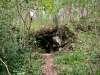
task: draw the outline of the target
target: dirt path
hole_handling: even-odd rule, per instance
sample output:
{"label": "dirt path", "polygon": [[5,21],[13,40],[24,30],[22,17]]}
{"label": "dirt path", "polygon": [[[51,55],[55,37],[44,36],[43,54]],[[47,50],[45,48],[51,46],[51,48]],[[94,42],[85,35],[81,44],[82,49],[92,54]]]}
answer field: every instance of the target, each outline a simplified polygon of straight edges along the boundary
{"label": "dirt path", "polygon": [[57,71],[53,68],[53,58],[52,54],[43,54],[44,58],[45,57],[46,62],[43,66],[42,64],[42,75],[57,75]]}

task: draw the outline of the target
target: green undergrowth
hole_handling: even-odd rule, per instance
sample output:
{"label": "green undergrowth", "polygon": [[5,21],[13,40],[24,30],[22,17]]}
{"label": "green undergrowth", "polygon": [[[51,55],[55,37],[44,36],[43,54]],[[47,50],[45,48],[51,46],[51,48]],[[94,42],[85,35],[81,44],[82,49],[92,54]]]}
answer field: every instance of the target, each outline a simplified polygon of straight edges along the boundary
{"label": "green undergrowth", "polygon": [[67,50],[62,50],[62,52],[56,52],[54,53],[55,57],[54,56],[55,69],[56,67],[59,71],[59,75],[100,75],[100,51],[99,51],[100,49],[99,44],[100,46],[99,42],[100,40],[98,41],[95,35],[96,34],[94,34],[90,32],[79,32],[79,39],[77,44],[76,45],[75,49],[73,51]]}
{"label": "green undergrowth", "polygon": [[43,63],[44,64],[45,61],[43,57],[40,53],[36,52],[33,53],[33,51],[30,56],[30,53],[25,53],[25,57],[23,58],[25,58],[22,66],[18,68],[21,70],[18,71],[14,70],[15,74],[16,75],[16,74],[19,75],[40,75],[42,71],[42,68],[40,67]]}
{"label": "green undergrowth", "polygon": [[31,32],[39,30],[41,28],[45,28],[47,26],[52,26],[53,24],[54,23],[49,23],[52,21],[48,22],[49,21],[42,21],[44,22],[38,21],[32,21],[31,26]]}

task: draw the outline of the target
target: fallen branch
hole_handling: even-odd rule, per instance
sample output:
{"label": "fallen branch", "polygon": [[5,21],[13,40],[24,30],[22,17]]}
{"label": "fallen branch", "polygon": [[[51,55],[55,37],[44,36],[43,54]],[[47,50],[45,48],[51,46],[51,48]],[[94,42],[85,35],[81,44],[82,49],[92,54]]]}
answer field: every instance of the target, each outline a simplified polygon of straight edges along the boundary
{"label": "fallen branch", "polygon": [[9,75],[11,75],[11,73],[9,71],[8,67],[0,57],[0,60],[4,65],[6,68]]}

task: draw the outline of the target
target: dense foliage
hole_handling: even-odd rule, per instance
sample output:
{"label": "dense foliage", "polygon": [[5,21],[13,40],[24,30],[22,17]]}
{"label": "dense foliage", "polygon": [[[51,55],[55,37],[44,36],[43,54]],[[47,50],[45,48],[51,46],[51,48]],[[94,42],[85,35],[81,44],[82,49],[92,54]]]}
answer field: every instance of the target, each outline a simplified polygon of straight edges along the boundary
{"label": "dense foliage", "polygon": [[[100,75],[100,49],[99,44],[100,46],[100,17],[100,10],[99,6],[100,2],[99,0],[0,0],[0,75],[40,75],[41,73],[41,65],[45,62],[40,52],[42,51],[40,47],[36,49],[36,47],[35,43],[37,43],[35,36],[31,36],[31,33],[42,26],[53,25],[54,23],[54,15],[57,14],[59,22],[59,25],[70,25],[70,29],[78,35],[78,39],[80,39],[75,44],[75,48],[73,52],[69,53],[67,53],[71,51],[66,51],[66,49],[60,53],[58,52],[54,53],[55,57],[54,61],[55,63],[55,67],[59,70],[59,74],[62,75]],[[31,11],[35,12],[35,15],[32,21],[31,23],[30,21],[30,16],[26,16],[29,11]]]}

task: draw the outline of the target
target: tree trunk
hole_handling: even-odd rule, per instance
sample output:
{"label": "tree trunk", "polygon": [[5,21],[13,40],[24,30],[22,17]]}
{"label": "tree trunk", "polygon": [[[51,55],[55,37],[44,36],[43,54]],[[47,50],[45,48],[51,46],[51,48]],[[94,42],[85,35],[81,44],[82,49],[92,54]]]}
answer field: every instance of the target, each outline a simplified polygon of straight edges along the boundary
{"label": "tree trunk", "polygon": [[73,10],[73,4],[71,3],[69,3],[69,18],[71,22],[74,22]]}
{"label": "tree trunk", "polygon": [[68,14],[67,10],[67,6],[66,5],[62,7],[59,12],[60,18],[60,23],[63,24],[61,23],[66,23],[66,19]]}

